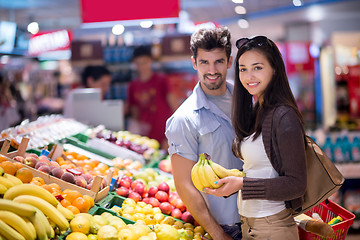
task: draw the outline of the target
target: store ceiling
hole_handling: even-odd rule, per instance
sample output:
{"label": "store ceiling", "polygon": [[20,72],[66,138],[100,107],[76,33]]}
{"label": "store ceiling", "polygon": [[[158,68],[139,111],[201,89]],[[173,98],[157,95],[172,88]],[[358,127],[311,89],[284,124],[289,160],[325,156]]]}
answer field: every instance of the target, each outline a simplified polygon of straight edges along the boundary
{"label": "store ceiling", "polygon": [[[292,0],[244,0],[244,3],[240,4],[233,3],[232,0],[180,0],[180,8],[188,12],[191,20],[195,22],[202,22],[213,21],[222,24],[229,24],[235,22],[241,17],[234,12],[234,7],[238,5],[244,6],[247,10],[246,18],[251,19],[257,19],[283,13],[287,13],[314,5],[325,7],[334,3],[340,3],[349,2],[353,5],[360,6],[360,0],[302,0],[303,6],[299,8],[293,6]],[[16,22],[20,28],[25,29],[28,23],[35,20],[39,22],[41,30],[65,29],[76,29],[81,28],[80,0],[0,0],[0,20]],[[336,8],[326,11],[327,15],[331,16],[336,13]],[[293,15],[292,19],[286,19],[282,21],[296,21],[296,15]],[[347,12],[342,13],[346,16]]]}

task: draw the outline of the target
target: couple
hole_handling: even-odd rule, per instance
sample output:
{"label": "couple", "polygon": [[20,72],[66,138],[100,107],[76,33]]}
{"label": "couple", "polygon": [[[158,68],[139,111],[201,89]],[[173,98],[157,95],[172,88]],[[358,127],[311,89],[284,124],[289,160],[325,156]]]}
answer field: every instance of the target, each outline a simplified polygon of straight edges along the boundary
{"label": "couple", "polygon": [[[195,87],[192,94],[167,121],[165,134],[168,140],[175,184],[178,193],[197,222],[216,240],[231,239],[298,239],[298,229],[291,212],[301,207],[303,194],[306,188],[306,173],[304,131],[302,118],[290,89],[281,54],[273,41],[263,36],[258,36],[250,39],[244,38],[240,39],[235,43],[238,50],[235,60],[235,77],[234,86],[226,81],[227,71],[232,65],[230,34],[227,28],[217,28],[215,29],[202,29],[192,35],[191,40],[192,61],[194,69],[198,72],[199,82]],[[208,153],[213,161],[229,169],[234,168],[243,169],[247,177],[226,177],[217,182],[221,187],[217,189],[205,189],[200,193],[194,186],[191,179],[191,169],[198,159],[199,153]]]}

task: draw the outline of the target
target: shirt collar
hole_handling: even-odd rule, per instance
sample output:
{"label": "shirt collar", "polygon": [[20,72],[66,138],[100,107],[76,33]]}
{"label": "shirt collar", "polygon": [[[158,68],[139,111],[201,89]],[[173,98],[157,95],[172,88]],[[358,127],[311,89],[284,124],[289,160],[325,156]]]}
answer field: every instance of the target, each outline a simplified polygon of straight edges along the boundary
{"label": "shirt collar", "polygon": [[[195,102],[195,110],[198,110],[202,108],[209,109],[209,101],[205,94],[200,85],[200,80],[196,85],[193,91],[195,96],[197,96],[194,102]],[[226,82],[226,86],[228,90],[229,90],[232,95],[233,92],[233,84],[227,81]]]}

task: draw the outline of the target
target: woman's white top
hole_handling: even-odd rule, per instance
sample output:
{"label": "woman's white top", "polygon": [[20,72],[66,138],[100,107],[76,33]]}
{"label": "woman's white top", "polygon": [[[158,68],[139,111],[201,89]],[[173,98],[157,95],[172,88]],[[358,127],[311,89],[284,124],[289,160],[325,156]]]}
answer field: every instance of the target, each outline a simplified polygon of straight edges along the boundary
{"label": "woman's white top", "polygon": [[[252,135],[244,139],[241,145],[241,153],[244,160],[243,170],[248,178],[274,178],[278,177],[278,174],[274,168],[273,168],[265,150],[262,138],[262,134],[253,142],[254,133]],[[240,189],[238,197],[238,210],[240,215],[247,217],[264,217],[272,215],[277,213],[285,209],[285,201],[277,201],[254,199],[246,200],[242,200],[242,195]]]}

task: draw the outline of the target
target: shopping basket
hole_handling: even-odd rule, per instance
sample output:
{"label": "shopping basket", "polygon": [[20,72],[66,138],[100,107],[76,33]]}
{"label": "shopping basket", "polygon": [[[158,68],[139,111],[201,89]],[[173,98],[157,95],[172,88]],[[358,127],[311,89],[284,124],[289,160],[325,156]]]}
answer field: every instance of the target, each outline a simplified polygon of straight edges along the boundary
{"label": "shopping basket", "polygon": [[305,231],[299,227],[299,236],[300,240],[345,240],[349,227],[354,223],[355,215],[337,204],[329,200],[326,200],[305,213],[310,216],[314,213],[318,213],[322,220],[327,223],[335,217],[339,216],[344,220],[332,226],[335,233],[333,237],[329,238],[324,238],[309,232]]}

